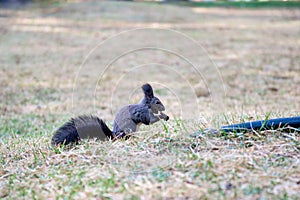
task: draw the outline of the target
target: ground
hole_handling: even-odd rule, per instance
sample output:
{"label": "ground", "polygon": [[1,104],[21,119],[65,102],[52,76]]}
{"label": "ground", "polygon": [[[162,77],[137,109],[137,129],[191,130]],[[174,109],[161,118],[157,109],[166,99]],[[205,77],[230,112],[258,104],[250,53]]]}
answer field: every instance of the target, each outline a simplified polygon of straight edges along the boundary
{"label": "ground", "polygon": [[[9,199],[31,198],[42,199],[80,199],[84,198],[145,199],[299,199],[300,183],[299,132],[282,130],[210,135],[202,135],[193,139],[190,134],[200,129],[252,120],[300,115],[300,10],[295,8],[288,9],[282,8],[245,9],[237,8],[207,8],[145,3],[88,1],[84,2],[43,5],[28,5],[19,9],[0,8],[0,83],[1,87],[0,152],[0,196]],[[139,101],[142,97],[140,86],[146,82],[152,83],[156,94],[164,104],[171,118],[169,122],[161,122],[151,126],[142,126],[132,139],[125,141],[84,141],[79,145],[64,149],[51,147],[50,142],[54,130],[72,116],[83,113],[97,114],[112,128],[113,116],[121,106]]]}

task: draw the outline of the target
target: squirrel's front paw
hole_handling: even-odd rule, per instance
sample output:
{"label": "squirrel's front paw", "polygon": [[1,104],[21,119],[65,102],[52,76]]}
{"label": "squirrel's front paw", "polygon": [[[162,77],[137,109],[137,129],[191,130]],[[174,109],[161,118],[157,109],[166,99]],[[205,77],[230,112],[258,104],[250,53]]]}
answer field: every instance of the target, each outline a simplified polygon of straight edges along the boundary
{"label": "squirrel's front paw", "polygon": [[168,121],[169,120],[169,116],[166,116],[165,121]]}
{"label": "squirrel's front paw", "polygon": [[169,116],[168,116],[162,112],[160,112],[159,118],[161,119],[165,119],[163,120],[168,121],[169,120]]}

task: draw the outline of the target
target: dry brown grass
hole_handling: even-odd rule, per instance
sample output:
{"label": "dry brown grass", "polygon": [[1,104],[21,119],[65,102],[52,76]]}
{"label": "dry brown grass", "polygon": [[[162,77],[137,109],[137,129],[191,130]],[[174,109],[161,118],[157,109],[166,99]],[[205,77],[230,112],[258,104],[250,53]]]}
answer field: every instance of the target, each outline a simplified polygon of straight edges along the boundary
{"label": "dry brown grass", "polygon": [[[275,117],[300,115],[300,59],[299,55],[300,49],[300,10],[272,9],[248,10],[215,8],[211,9],[197,9],[167,5],[117,2],[83,2],[79,3],[54,5],[50,7],[28,6],[20,10],[0,9],[0,94],[2,98],[0,105],[1,118],[0,123],[0,196],[9,199],[33,198],[40,199],[81,199],[85,198],[100,199],[104,198],[125,199],[299,199],[300,183],[300,150],[299,131],[267,131],[255,133],[207,135],[192,139],[189,134],[201,128],[216,126],[222,124],[262,119],[266,116]],[[77,112],[95,113],[108,122],[112,122],[116,110],[129,102],[137,102],[141,97],[139,87],[144,81],[153,82],[156,93],[164,103],[172,119],[166,123],[159,123],[149,127],[144,127],[129,140],[113,142],[83,141],[80,145],[63,150],[50,147],[49,143],[53,130]],[[107,60],[119,55],[128,47],[136,47],[142,41],[146,43],[151,41],[148,30],[141,33],[140,38],[122,37],[95,51],[78,75],[79,68],[89,51],[102,41],[125,30],[144,27],[169,28],[185,34],[199,42],[206,51],[190,50],[183,40],[177,40],[162,31],[152,35],[161,46],[175,50],[189,59],[201,63],[199,68],[206,81],[202,80],[193,68],[179,58],[169,53],[152,50],[133,52],[117,60],[101,77],[101,86],[97,82]],[[204,95],[207,85],[212,95],[226,87],[226,97],[219,99],[226,102],[226,112],[221,115],[215,107],[223,103]],[[155,64],[147,67],[133,68],[145,63],[160,63],[170,68]],[[219,86],[220,78],[214,67],[219,70],[223,80]],[[208,54],[215,64],[209,60]]]}

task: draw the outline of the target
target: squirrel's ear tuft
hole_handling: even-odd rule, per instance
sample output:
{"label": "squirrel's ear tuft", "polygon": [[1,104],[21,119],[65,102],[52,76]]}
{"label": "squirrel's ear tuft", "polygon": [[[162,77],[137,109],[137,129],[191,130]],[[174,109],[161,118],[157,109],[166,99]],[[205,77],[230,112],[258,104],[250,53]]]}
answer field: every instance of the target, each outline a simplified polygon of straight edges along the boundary
{"label": "squirrel's ear tuft", "polygon": [[145,95],[145,97],[149,98],[153,98],[154,94],[153,95],[153,90],[150,84],[147,83],[143,85],[142,88]]}

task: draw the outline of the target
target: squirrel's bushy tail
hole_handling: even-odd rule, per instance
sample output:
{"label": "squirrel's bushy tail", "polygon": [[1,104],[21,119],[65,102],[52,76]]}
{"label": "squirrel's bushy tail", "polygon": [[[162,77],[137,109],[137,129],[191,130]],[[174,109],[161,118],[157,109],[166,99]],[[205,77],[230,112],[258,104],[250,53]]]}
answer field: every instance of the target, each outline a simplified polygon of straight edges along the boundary
{"label": "squirrel's bushy tail", "polygon": [[78,117],[74,118],[67,122],[58,129],[55,133],[52,138],[51,144],[57,146],[62,145],[62,144],[66,145],[70,143],[78,143],[79,140],[85,138],[91,138],[95,137],[101,139],[108,138],[112,139],[113,137],[112,131],[111,131],[103,121],[103,120],[95,116],[91,116],[83,115]]}

